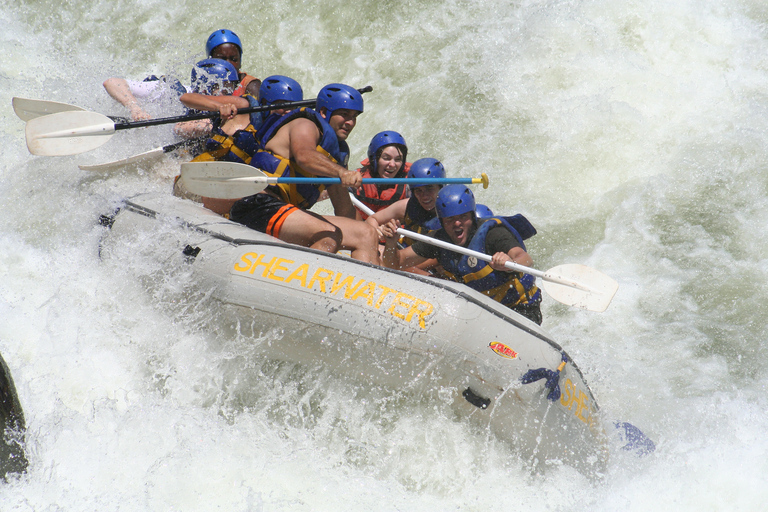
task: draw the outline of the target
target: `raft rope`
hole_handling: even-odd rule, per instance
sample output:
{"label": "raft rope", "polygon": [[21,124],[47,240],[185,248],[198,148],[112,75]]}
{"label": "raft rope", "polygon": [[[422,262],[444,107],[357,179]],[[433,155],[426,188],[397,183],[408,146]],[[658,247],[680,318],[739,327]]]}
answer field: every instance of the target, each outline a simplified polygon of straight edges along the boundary
{"label": "raft rope", "polygon": [[521,378],[522,384],[527,384],[535,382],[541,379],[546,379],[545,388],[551,390],[546,397],[551,401],[557,401],[561,395],[561,391],[559,385],[560,376],[566,365],[570,360],[566,354],[562,352],[562,360],[556,371],[551,370],[547,368],[541,368],[528,370]]}

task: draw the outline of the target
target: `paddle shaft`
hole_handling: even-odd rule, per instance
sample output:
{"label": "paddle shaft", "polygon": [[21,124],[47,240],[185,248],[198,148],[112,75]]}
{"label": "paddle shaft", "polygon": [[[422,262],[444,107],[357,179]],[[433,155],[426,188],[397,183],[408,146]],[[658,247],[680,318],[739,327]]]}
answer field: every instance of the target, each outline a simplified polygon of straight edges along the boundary
{"label": "paddle shaft", "polygon": [[[473,256],[478,259],[491,263],[492,257],[484,253],[479,252],[405,229],[403,228],[398,228],[397,233],[419,241],[465,255],[469,256]],[[511,270],[529,274],[553,282],[567,286],[587,291],[592,291],[591,289],[576,281],[559,276],[544,272],[509,261],[505,263],[505,267]],[[375,213],[354,197],[350,195],[353,204],[369,215],[373,215]]]}
{"label": "paddle shaft", "polygon": [[[253,177],[241,177],[224,179],[220,178],[211,178],[212,180],[221,181],[223,180],[229,183],[235,183],[239,182],[248,183],[285,184],[308,184],[329,185],[340,184],[342,179],[331,177],[283,177],[255,176]],[[486,182],[483,178],[363,178],[361,183],[378,185],[385,184],[395,185],[402,184],[420,185],[439,184],[482,184]],[[200,178],[202,181],[206,178]]]}
{"label": "paddle shaft", "polygon": [[196,144],[201,142],[203,140],[200,138],[196,138],[194,139],[189,139],[174,143],[166,145],[161,148],[163,153],[168,153],[184,147],[190,147]]}
{"label": "paddle shaft", "polygon": [[[196,114],[129,122],[115,122],[114,131],[144,127],[189,121],[214,118],[220,115],[218,112],[203,113]],[[237,114],[246,114],[269,111],[277,108],[284,109],[291,109],[308,106],[312,106],[316,105],[317,99],[288,102],[277,105],[263,105],[255,107],[250,107],[237,110]],[[372,91],[372,86],[367,86],[358,90],[361,94]]]}
{"label": "paddle shaft", "polygon": [[[401,228],[396,231],[402,235],[433,245],[452,251],[479,259],[491,263],[492,257],[484,253],[479,252],[446,242]],[[596,291],[591,288],[584,285],[574,280],[565,278],[548,272],[544,272],[509,261],[507,261],[504,266],[511,270],[528,274],[538,277],[551,282],[578,289],[589,292]]]}

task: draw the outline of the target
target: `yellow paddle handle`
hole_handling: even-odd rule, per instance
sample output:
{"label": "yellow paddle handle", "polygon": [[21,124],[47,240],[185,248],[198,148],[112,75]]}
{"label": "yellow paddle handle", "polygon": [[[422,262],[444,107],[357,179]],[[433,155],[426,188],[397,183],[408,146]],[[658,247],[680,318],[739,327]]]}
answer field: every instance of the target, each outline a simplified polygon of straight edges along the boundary
{"label": "yellow paddle handle", "polygon": [[487,189],[489,184],[489,179],[486,173],[481,173],[481,178],[472,178],[472,184],[482,184],[484,189]]}

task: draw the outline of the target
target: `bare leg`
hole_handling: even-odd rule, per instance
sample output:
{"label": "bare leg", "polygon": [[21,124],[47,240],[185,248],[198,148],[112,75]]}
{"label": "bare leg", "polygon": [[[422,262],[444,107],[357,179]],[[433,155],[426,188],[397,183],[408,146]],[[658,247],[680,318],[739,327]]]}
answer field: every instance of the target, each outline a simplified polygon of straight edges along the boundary
{"label": "bare leg", "polygon": [[326,252],[335,253],[342,247],[342,232],[338,227],[330,223],[320,216],[301,210],[297,210],[290,214],[285,220],[280,228],[279,238],[284,241],[308,247]]}
{"label": "bare leg", "polygon": [[379,237],[376,229],[366,222],[356,220],[345,217],[331,216],[322,217],[340,229],[343,236],[340,248],[350,250],[352,258],[377,265],[381,265],[381,262],[378,249],[378,241]]}

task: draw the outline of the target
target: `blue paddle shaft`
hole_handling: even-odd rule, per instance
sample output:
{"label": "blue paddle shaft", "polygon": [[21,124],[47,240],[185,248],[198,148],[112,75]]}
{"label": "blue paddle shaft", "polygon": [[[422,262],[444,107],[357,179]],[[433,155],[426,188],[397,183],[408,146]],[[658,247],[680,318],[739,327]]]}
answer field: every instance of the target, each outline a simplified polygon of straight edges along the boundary
{"label": "blue paddle shaft", "polygon": [[[482,183],[482,179],[477,178],[380,178],[363,178],[363,184],[387,184],[391,185],[404,184],[419,184],[423,185],[436,184],[465,184]],[[338,178],[326,177],[269,177],[266,182],[271,183],[294,184],[308,183],[325,185],[338,184],[342,181]]]}

